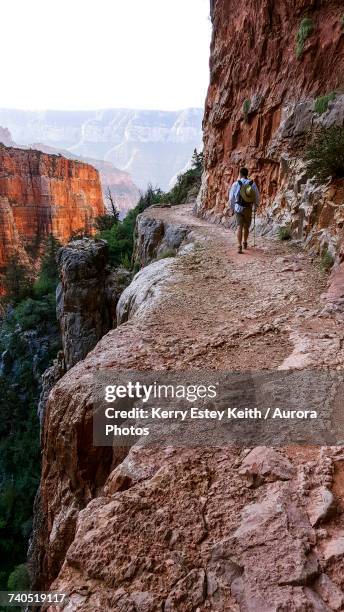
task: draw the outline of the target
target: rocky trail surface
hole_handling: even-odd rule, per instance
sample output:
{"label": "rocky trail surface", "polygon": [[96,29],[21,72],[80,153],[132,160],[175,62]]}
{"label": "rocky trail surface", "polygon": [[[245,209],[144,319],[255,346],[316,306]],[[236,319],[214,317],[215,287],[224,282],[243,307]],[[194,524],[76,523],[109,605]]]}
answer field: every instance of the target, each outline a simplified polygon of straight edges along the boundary
{"label": "rocky trail surface", "polygon": [[[340,310],[341,299],[326,298],[327,277],[320,271],[320,261],[315,262],[299,248],[274,240],[258,237],[254,249],[252,235],[248,250],[242,255],[238,254],[234,233],[220,225],[215,225],[194,217],[191,205],[165,209],[154,208],[154,220],[187,228],[195,248],[168,265],[173,274],[165,281],[159,282],[160,298],[154,305],[154,315],[144,320],[145,338],[149,330],[160,330],[152,338],[152,345],[135,354],[135,365],[155,367],[160,363],[163,368],[201,367],[238,370],[286,368],[310,365],[321,366],[327,364],[331,367],[344,364],[342,318],[339,312],[334,318],[333,311]],[[146,302],[144,306],[145,312],[150,305]]]}
{"label": "rocky trail surface", "polygon": [[[237,255],[233,232],[194,217],[190,206],[148,209],[138,220],[136,257],[145,265],[122,295],[117,308],[119,326],[107,334],[86,358],[71,369],[53,389],[47,406],[43,438],[43,465],[39,511],[42,521],[38,537],[41,585],[68,593],[70,600],[64,610],[111,610],[124,612],[187,611],[323,611],[344,609],[344,577],[342,569],[344,557],[344,454],[341,447],[289,445],[279,448],[257,445],[247,448],[210,445],[204,448],[138,445],[125,449],[95,448],[92,444],[92,412],[91,391],[100,370],[180,371],[197,370],[283,370],[308,367],[330,372],[344,366],[342,301],[335,272],[330,289],[318,263],[296,246],[258,237],[256,249],[251,246],[244,255]],[[173,248],[177,256],[167,257]]]}

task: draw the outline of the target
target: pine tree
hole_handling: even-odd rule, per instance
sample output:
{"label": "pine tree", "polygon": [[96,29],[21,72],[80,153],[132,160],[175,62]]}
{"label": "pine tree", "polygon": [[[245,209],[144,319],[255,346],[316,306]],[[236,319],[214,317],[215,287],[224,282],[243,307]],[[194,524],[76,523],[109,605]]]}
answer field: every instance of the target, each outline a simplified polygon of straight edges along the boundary
{"label": "pine tree", "polygon": [[42,258],[39,275],[34,287],[35,296],[42,296],[54,292],[58,282],[58,269],[56,260],[58,251],[62,244],[51,233],[46,240],[44,246],[44,254]]}
{"label": "pine tree", "polygon": [[31,291],[31,280],[29,272],[25,265],[20,262],[18,255],[13,255],[9,260],[5,271],[4,280],[4,285],[6,297],[6,301],[16,305],[19,302],[30,295]]}
{"label": "pine tree", "polygon": [[110,206],[113,218],[114,218],[113,222],[118,222],[119,220],[119,212],[116,206],[114,198],[110,189],[110,187],[108,187],[106,197],[109,202],[110,202]]}

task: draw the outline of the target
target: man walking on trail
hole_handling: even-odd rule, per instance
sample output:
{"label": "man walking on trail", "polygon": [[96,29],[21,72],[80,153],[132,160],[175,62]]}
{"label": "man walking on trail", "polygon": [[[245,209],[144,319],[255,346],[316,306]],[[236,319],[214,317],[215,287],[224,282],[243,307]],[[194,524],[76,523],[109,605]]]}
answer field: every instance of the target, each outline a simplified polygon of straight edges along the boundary
{"label": "man walking on trail", "polygon": [[237,234],[238,244],[238,253],[243,253],[243,248],[247,249],[248,245],[247,244],[252,218],[252,211],[255,211],[259,204],[260,198],[259,191],[254,181],[248,178],[248,169],[244,167],[240,169],[240,175],[238,180],[231,186],[229,193],[229,204],[233,214],[235,213],[238,226]]}

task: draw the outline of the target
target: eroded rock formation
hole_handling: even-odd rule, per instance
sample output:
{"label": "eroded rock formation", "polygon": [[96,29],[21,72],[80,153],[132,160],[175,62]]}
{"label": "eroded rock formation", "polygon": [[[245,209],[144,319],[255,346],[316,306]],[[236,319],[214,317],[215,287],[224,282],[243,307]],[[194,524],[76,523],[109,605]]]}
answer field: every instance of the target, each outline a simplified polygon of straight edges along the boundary
{"label": "eroded rock formation", "polygon": [[[41,493],[37,515],[42,519],[36,535],[36,587],[67,592],[71,599],[68,610],[139,612],[271,612],[279,610],[342,610],[344,605],[343,576],[343,479],[344,457],[342,447],[326,446],[333,427],[342,425],[343,369],[343,295],[340,269],[327,292],[325,276],[313,265],[310,255],[275,242],[258,239],[258,249],[237,256],[233,239],[225,229],[191,217],[190,207],[147,210],[137,221],[136,260],[146,266],[126,289],[117,307],[118,327],[108,333],[84,359],[68,371],[49,395],[44,425]],[[205,172],[199,213],[222,221],[227,186],[243,161],[260,174],[265,214],[273,216],[271,225],[286,219],[320,250],[320,222],[313,219],[314,206],[306,207],[306,194],[325,212],[327,204],[319,205],[318,193],[304,172],[300,153],[313,113],[314,97],[337,87],[343,51],[342,10],[340,2],[268,2],[213,0],[211,4],[214,27],[211,63],[211,80],[205,116]],[[219,371],[272,370],[283,373],[291,368],[316,370],[316,392],[321,393],[321,374],[331,387],[332,412],[326,413],[323,434],[314,446],[291,445],[289,425],[283,422],[281,433],[284,442],[277,449],[257,441],[259,427],[253,422],[253,444],[243,446],[219,445],[217,436],[200,448],[189,444],[149,446],[142,438],[130,448],[94,447],[92,437],[92,392],[102,371],[184,372],[206,369],[214,379]],[[298,60],[295,55],[295,37],[301,21],[307,14],[315,26]],[[326,122],[333,112],[340,123],[342,98],[339,94],[319,121]],[[337,237],[336,211],[326,227],[333,242]],[[326,186],[322,188],[325,202],[330,202]],[[337,199],[342,186],[333,185]],[[298,209],[305,209],[301,224]],[[332,378],[334,367],[340,378]]]}
{"label": "eroded rock formation", "polygon": [[102,188],[105,207],[111,212],[111,205],[107,198],[109,189],[114,200],[117,209],[118,209],[122,218],[126,213],[136,205],[139,199],[140,194],[129,173],[114,166],[111,162],[91,157],[80,156],[66,149],[50,146],[40,143],[34,143],[32,147],[49,154],[60,154],[66,158],[89,164],[98,170]]}
{"label": "eroded rock formation", "polygon": [[[117,308],[121,325],[108,333],[84,359],[68,371],[51,392],[47,405],[43,436],[43,465],[40,500],[37,505],[36,562],[36,586],[67,591],[73,610],[172,611],[247,611],[287,609],[340,610],[344,603],[341,569],[344,552],[341,539],[344,452],[339,448],[287,446],[281,449],[264,446],[248,449],[215,444],[198,448],[165,444],[150,447],[141,440],[131,448],[94,447],[92,439],[92,393],[103,370],[178,371],[198,369],[227,370],[235,365],[242,372],[251,367],[279,367],[292,350],[290,335],[310,334],[307,355],[325,368],[344,367],[343,349],[338,350],[338,327],[343,319],[340,298],[331,298],[338,311],[327,312],[320,298],[324,281],[308,255],[297,254],[281,243],[265,245],[259,238],[259,256],[247,254],[250,266],[236,254],[227,231],[190,216],[190,207],[147,210],[137,222],[139,253],[150,261],[162,243],[168,227],[173,235],[188,230],[174,257],[163,258],[145,267],[124,292]],[[321,355],[313,353],[315,339],[321,344]],[[293,279],[293,293],[284,279]],[[151,228],[164,226],[158,235]],[[288,265],[296,257],[298,267]]]}
{"label": "eroded rock formation", "polygon": [[66,159],[61,156],[45,154],[39,151],[0,146],[0,267],[5,265],[11,255],[18,253],[23,259],[27,258],[27,247],[37,246],[38,241],[51,233],[63,242],[67,241],[74,232],[81,230],[91,230],[94,217],[104,213],[104,206],[98,172],[90,165]]}
{"label": "eroded rock formation", "polygon": [[[343,218],[343,180],[328,186],[316,187],[308,175],[302,158],[304,147],[316,125],[344,125],[344,96],[342,92],[342,76],[344,68],[344,51],[343,6],[340,0],[321,1],[295,0],[289,2],[264,0],[258,3],[253,0],[215,0],[210,4],[213,27],[210,65],[211,73],[204,120],[204,137],[205,171],[199,209],[202,215],[226,222],[225,211],[228,187],[236,177],[240,166],[247,165],[260,186],[263,196],[262,206],[265,230],[274,226],[290,224],[295,238],[306,240],[317,252],[329,249],[333,254],[341,249]],[[335,99],[329,102],[327,110],[321,115],[314,111],[315,98],[336,91]],[[297,53],[296,38],[305,18],[310,24],[310,31]]]}
{"label": "eroded rock formation", "polygon": [[65,366],[67,370],[80,361],[115,324],[114,318],[118,301],[121,294],[130,281],[130,273],[126,270],[121,268],[111,271],[108,266],[109,262],[108,247],[104,240],[85,239],[72,241],[59,250],[57,259],[59,268],[60,280],[57,290],[57,317],[60,325],[63,347]]}

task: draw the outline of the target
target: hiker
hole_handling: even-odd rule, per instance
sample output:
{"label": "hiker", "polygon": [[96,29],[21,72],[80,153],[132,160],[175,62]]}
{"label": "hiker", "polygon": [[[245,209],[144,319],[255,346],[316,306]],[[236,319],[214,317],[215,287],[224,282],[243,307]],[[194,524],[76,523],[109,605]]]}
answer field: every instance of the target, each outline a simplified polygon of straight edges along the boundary
{"label": "hiker", "polygon": [[238,226],[237,234],[238,244],[238,253],[242,254],[244,249],[248,248],[247,244],[252,218],[252,211],[255,211],[259,204],[260,196],[258,189],[254,181],[248,178],[248,172],[247,168],[243,167],[240,170],[240,175],[238,180],[231,186],[229,193],[229,204],[233,214],[235,213]]}

